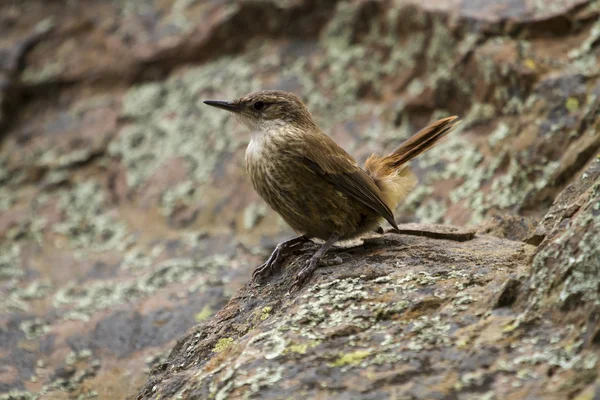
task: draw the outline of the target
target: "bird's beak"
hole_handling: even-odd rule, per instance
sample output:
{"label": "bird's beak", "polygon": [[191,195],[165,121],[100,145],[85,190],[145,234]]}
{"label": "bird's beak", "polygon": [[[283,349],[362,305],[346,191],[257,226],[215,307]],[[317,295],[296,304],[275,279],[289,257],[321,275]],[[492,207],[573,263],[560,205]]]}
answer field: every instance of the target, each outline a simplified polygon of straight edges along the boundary
{"label": "bird's beak", "polygon": [[205,104],[228,111],[233,112],[237,112],[241,111],[241,107],[237,104],[231,102],[223,101],[218,101],[208,100],[203,102],[205,103]]}

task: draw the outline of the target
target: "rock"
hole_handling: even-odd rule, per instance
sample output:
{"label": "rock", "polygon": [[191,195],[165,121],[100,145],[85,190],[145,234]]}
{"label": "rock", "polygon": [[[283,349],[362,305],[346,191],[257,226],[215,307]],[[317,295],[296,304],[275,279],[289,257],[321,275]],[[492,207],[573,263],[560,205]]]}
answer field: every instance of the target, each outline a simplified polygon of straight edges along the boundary
{"label": "rock", "polygon": [[597,242],[600,234],[600,158],[597,158],[585,171],[579,180],[566,189],[557,199],[544,219],[540,228],[547,232],[544,241],[538,246],[536,254],[533,260],[529,300],[529,306],[537,310],[541,307],[555,311],[569,311],[568,319],[575,319],[576,315],[589,316],[589,307],[596,307],[600,293],[597,277],[600,273],[600,247]]}
{"label": "rock", "polygon": [[[368,240],[362,246],[331,252],[344,252],[348,259],[340,266],[320,268],[301,291],[288,293],[294,278],[312,252],[299,249],[267,284],[247,283],[208,324],[194,329],[177,343],[166,362],[155,369],[137,399],[162,397],[205,398],[219,397],[302,398],[332,397],[385,398],[399,394],[412,398],[442,398],[484,395],[505,398],[561,398],[583,389],[597,379],[599,322],[598,311],[600,264],[597,242],[600,216],[600,176],[591,181],[600,164],[600,158],[589,166],[581,179],[588,185],[577,182],[566,189],[552,209],[566,210],[579,203],[578,210],[563,216],[570,221],[556,223],[551,234],[539,247],[481,234],[470,238],[431,235],[436,226],[401,226],[399,231],[424,235],[389,234]],[[529,282],[523,297],[523,281]],[[570,207],[560,201],[573,200]],[[573,199],[575,191],[582,195]]]}
{"label": "rock", "polygon": [[[195,398],[257,396],[263,398],[329,397],[384,398],[399,392],[422,398],[492,390],[494,373],[485,371],[510,360],[509,352],[498,346],[491,348],[495,340],[506,340],[501,329],[518,315],[510,310],[496,314],[490,307],[489,299],[512,274],[524,274],[527,270],[527,262],[535,248],[525,244],[481,235],[465,242],[389,233],[355,248],[334,251],[330,257],[341,251],[347,255],[344,265],[320,268],[308,285],[297,293],[287,294],[293,279],[311,252],[304,250],[289,258],[284,267],[265,285],[248,284],[204,327],[195,329],[178,342],[165,365],[155,369],[138,398],[172,397]],[[472,359],[484,350],[495,352],[483,362]],[[217,351],[218,345],[228,339],[227,348]],[[414,230],[432,230],[431,226],[415,226]],[[520,380],[514,375],[505,386]]]}
{"label": "rock", "polygon": [[[459,397],[506,396],[592,396],[595,392],[592,356],[599,337],[593,282],[594,188],[598,171],[595,161],[600,147],[597,1],[428,2],[279,0],[223,2],[165,0],[160,2],[0,2],[0,338],[2,344],[0,390],[13,397],[72,398],[78,397],[119,398],[149,392],[152,382],[165,394],[179,387],[202,398],[211,391],[278,394],[268,382],[289,380],[289,372],[278,370],[289,364],[300,379],[289,386],[362,398],[386,396],[376,385],[424,398],[452,393]],[[244,173],[243,153],[250,134],[228,116],[202,106],[201,99],[232,98],[261,87],[292,90],[304,99],[322,128],[362,162],[373,152],[386,153],[433,119],[457,113],[464,120],[460,128],[412,165],[421,183],[396,213],[403,234],[368,238],[362,247],[339,250],[301,294],[280,297],[310,248],[287,260],[291,264],[264,287],[247,286],[252,269],[261,263],[275,244],[293,233],[257,196]],[[312,301],[349,316],[344,323],[314,322],[310,313],[298,332],[273,330],[270,324],[281,324]],[[170,349],[190,328],[205,335],[189,349],[207,355],[195,366],[173,364],[184,357],[182,343],[195,343],[188,336],[167,359]],[[191,385],[193,371],[209,371],[225,386]],[[405,360],[382,359],[375,344],[399,348],[385,355]],[[252,378],[239,375],[249,362],[261,363]],[[313,321],[321,337],[301,337]],[[337,293],[344,310],[337,308],[324,293]],[[337,386],[318,385],[317,376],[326,375]],[[254,314],[242,315],[231,307],[241,304]],[[241,371],[219,364],[238,359]],[[383,293],[376,291],[397,284],[404,288]],[[286,340],[284,353],[276,353],[281,339]],[[242,287],[262,298],[246,298]],[[389,329],[393,336],[368,336]]]}
{"label": "rock", "polygon": [[533,239],[538,225],[538,218],[526,217],[515,215],[504,215],[500,214],[492,216],[481,228],[480,232],[512,240],[525,241],[530,244],[536,245],[540,242]]}

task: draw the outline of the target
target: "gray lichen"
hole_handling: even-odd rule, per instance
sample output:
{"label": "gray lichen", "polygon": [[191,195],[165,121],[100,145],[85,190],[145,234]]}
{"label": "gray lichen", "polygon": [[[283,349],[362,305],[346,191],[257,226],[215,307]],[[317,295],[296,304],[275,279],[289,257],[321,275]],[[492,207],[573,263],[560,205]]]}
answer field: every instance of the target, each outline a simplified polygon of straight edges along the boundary
{"label": "gray lichen", "polygon": [[[535,306],[548,301],[564,306],[570,299],[577,299],[588,304],[600,305],[600,294],[597,283],[597,278],[600,274],[600,248],[597,244],[598,233],[600,232],[600,221],[596,215],[600,209],[600,183],[596,183],[591,190],[591,195],[579,214],[571,221],[569,221],[570,229],[565,229],[557,239],[552,244],[542,248],[533,260],[532,269],[533,273],[531,287],[534,291],[530,297],[530,305]],[[559,289],[558,296],[552,296],[552,288],[558,284]],[[553,265],[552,270],[547,265]]]}
{"label": "gray lichen", "polygon": [[71,190],[61,192],[59,199],[60,207],[64,215],[64,219],[52,227],[53,231],[66,237],[68,247],[82,251],[80,256],[86,256],[91,252],[101,252],[109,250],[115,250],[124,251],[133,240],[129,235],[127,226],[118,220],[107,211],[104,192],[99,183],[92,181],[77,183]]}
{"label": "gray lichen", "polygon": [[131,123],[122,129],[117,138],[110,143],[109,154],[121,159],[126,168],[128,186],[133,190],[137,189],[170,160],[179,159],[184,161],[188,179],[182,182],[176,182],[160,197],[163,212],[169,216],[178,202],[189,204],[203,194],[202,188],[209,180],[222,154],[236,149],[240,144],[248,141],[249,137],[240,141],[233,120],[230,116],[198,105],[203,98],[202,94],[229,87],[229,90],[219,92],[219,96],[230,100],[257,88],[248,56],[236,57],[225,57],[173,76],[165,82],[148,84],[132,88],[125,96],[122,114],[131,118]]}
{"label": "gray lichen", "polygon": [[[164,287],[174,283],[190,282],[197,277],[205,277],[227,264],[230,258],[217,255],[199,259],[185,258],[176,258],[165,260],[152,267],[148,273],[134,280],[119,282],[98,281],[85,286],[78,285],[74,282],[59,289],[53,296],[53,303],[55,307],[65,310],[61,315],[64,319],[82,320],[87,321],[93,313],[120,304],[146,297]],[[189,291],[196,290],[206,284],[204,278],[195,286],[191,286]]]}

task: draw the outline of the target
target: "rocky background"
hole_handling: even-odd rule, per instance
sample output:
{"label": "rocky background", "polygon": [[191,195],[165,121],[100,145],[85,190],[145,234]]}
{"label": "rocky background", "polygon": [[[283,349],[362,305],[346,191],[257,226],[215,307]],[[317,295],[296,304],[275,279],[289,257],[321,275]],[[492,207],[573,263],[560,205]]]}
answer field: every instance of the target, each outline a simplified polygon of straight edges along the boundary
{"label": "rocky background", "polygon": [[[564,0],[442,0],[433,2],[406,0],[123,0],[5,0],[0,5],[0,306],[0,399],[167,398],[271,398],[452,399],[597,398],[600,336],[600,67],[600,1]],[[261,286],[248,283],[251,273],[278,241],[293,234],[254,193],[244,172],[243,153],[250,135],[227,114],[202,105],[204,99],[230,99],[254,90],[272,88],[294,91],[304,99],[321,127],[362,162],[371,152],[386,152],[434,119],[455,114],[464,119],[459,129],[413,164],[421,184],[396,214],[405,232],[367,239],[362,247],[333,251],[344,263],[320,269],[302,291],[288,295],[287,289],[311,246],[287,260],[288,267]]]}

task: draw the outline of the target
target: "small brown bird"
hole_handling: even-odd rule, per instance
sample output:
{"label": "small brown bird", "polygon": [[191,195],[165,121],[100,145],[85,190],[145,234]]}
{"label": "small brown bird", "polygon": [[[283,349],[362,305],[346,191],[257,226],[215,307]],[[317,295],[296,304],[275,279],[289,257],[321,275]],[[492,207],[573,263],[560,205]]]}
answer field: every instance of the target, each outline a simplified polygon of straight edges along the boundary
{"label": "small brown bird", "polygon": [[403,143],[393,152],[384,158],[374,154],[367,159],[364,171],[349,154],[318,128],[307,108],[296,95],[281,91],[261,91],[252,93],[232,101],[207,101],[203,103],[231,112],[251,130],[251,140],[246,150],[246,168],[256,191],[300,236],[279,244],[266,262],[254,272],[254,278],[271,271],[274,267],[290,249],[304,241],[315,238],[325,241],[298,274],[292,288],[302,285],[311,275],[324,255],[336,241],[355,238],[377,228],[383,219],[387,220],[394,228],[398,229],[392,211],[405,198],[416,183],[416,179],[410,171],[407,162],[430,148],[441,138],[451,131],[459,120],[454,116],[439,120],[423,129]]}

